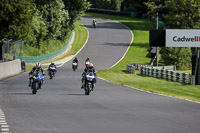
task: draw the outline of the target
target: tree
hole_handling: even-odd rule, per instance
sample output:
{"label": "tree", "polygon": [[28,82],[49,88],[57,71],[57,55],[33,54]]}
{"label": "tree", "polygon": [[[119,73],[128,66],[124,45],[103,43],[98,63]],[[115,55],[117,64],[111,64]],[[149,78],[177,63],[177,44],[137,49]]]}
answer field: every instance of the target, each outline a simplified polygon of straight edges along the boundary
{"label": "tree", "polygon": [[88,0],[63,0],[65,7],[66,11],[67,10],[69,14],[69,24],[71,29],[75,28],[74,27],[74,25],[75,21],[76,21],[83,15],[85,10],[87,10],[90,6],[89,2],[86,1]]}
{"label": "tree", "polygon": [[167,20],[166,23],[170,28],[190,29],[196,28],[200,28],[199,26],[200,20],[200,0],[166,0],[165,3],[165,7],[167,11],[167,14],[163,14],[165,15],[163,17]]}
{"label": "tree", "polygon": [[92,7],[102,9],[107,9],[111,10],[120,11],[121,3],[123,0],[89,0],[92,5]]}
{"label": "tree", "polygon": [[0,38],[11,38],[16,40],[21,39],[23,39],[28,35],[29,31],[29,26],[31,25],[32,15],[34,11],[35,5],[33,2],[33,0],[1,0],[0,4],[0,8],[3,10],[0,10]]}
{"label": "tree", "polygon": [[[69,21],[68,12],[69,11],[65,10],[65,6],[62,0],[50,0],[50,1],[44,4],[45,5],[41,5],[37,8],[39,9],[41,13],[45,23],[47,27],[48,33],[47,38],[50,39],[56,39],[63,38],[63,34],[62,34],[63,27],[65,28],[69,28],[68,25]],[[65,36],[66,34],[66,33],[64,34]]]}
{"label": "tree", "polygon": [[147,8],[144,4],[144,2],[147,2],[149,0],[123,0],[124,6],[124,11],[133,12],[146,13],[147,12]]}
{"label": "tree", "polygon": [[192,56],[190,48],[179,48],[171,47],[169,48],[162,48],[160,52],[161,56],[161,58],[160,63],[166,65],[173,65],[177,66],[177,69],[187,69],[191,67],[191,54]]}

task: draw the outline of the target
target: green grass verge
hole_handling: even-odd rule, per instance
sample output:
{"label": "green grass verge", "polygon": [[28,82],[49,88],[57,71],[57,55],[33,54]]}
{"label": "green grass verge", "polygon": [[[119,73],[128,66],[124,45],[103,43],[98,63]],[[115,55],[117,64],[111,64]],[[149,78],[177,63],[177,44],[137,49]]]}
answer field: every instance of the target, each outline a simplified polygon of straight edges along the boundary
{"label": "green grass verge", "polygon": [[90,13],[86,13],[86,16],[90,16],[108,19],[111,19],[119,22],[129,27],[132,31],[134,35],[134,39],[129,50],[123,60],[118,64],[114,67],[108,70],[99,70],[98,72],[98,76],[108,80],[112,82],[120,84],[127,85],[145,90],[147,90],[153,92],[160,93],[172,96],[177,97],[185,98],[197,101],[200,101],[200,87],[199,85],[193,86],[195,85],[186,85],[181,83],[168,81],[161,79],[154,78],[150,77],[146,77],[140,76],[138,71],[136,71],[136,74],[129,74],[125,73],[126,68],[126,64],[131,63],[145,64],[149,64],[151,59],[147,57],[148,53],[149,45],[149,33],[148,31],[153,28],[153,26],[151,22],[147,20],[144,19],[115,16],[100,14]]}
{"label": "green grass verge", "polygon": [[[75,37],[74,41],[72,45],[72,48],[69,53],[66,54],[61,57],[54,60],[50,60],[45,62],[43,62],[43,64],[46,63],[44,64],[48,63],[47,64],[53,61],[60,60],[67,57],[71,55],[75,55],[81,48],[85,43],[87,39],[88,35],[87,31],[80,23],[76,22],[75,25]],[[27,64],[26,67],[26,71],[31,71],[31,70],[34,65],[32,64]],[[43,68],[48,68],[45,66],[43,66]]]}

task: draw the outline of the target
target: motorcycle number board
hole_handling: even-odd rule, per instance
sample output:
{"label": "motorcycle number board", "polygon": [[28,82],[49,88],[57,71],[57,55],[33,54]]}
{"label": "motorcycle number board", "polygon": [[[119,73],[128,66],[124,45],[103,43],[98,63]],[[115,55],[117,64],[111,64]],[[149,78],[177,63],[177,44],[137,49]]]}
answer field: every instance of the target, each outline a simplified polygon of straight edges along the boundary
{"label": "motorcycle number board", "polygon": [[200,47],[200,30],[194,29],[166,29],[166,47]]}

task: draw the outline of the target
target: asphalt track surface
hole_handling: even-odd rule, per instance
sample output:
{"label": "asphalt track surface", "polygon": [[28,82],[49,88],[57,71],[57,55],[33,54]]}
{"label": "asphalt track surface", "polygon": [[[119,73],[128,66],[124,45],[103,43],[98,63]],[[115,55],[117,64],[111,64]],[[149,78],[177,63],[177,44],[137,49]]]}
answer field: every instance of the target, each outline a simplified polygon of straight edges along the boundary
{"label": "asphalt track surface", "polygon": [[88,96],[84,96],[84,91],[80,89],[81,83],[81,74],[84,68],[84,61],[86,57],[90,57],[97,70],[108,68],[115,64],[124,54],[131,40],[131,35],[130,31],[120,24],[109,20],[97,19],[98,23],[98,28],[94,29],[91,24],[93,18],[85,17],[81,22],[88,30],[90,36],[88,42],[82,50],[77,56],[80,61],[79,68],[77,71],[73,72],[71,68],[71,62],[68,62],[59,68],[55,78],[51,80],[47,77],[43,87],[36,95],[31,94],[31,90],[27,87],[28,81],[28,73],[23,73],[19,75],[0,81],[0,104],[1,108],[5,114],[6,121],[9,126],[10,133],[200,133],[200,104],[178,99],[167,97],[157,95],[139,91],[125,86],[114,84],[98,79],[95,91]]}

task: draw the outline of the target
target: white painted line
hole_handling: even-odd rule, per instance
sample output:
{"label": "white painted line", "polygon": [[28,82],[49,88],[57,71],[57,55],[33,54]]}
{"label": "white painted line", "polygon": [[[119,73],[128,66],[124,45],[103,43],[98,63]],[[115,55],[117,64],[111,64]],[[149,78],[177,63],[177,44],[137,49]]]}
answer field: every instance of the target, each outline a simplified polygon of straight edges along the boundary
{"label": "white painted line", "polygon": [[8,125],[6,121],[5,123],[0,123],[0,125]]}
{"label": "white painted line", "polygon": [[11,133],[9,132],[1,132],[4,133]]}
{"label": "white painted line", "polygon": [[3,128],[1,129],[2,133],[4,131],[9,131],[9,129],[7,128]]}
{"label": "white painted line", "polygon": [[8,128],[10,126],[6,125],[1,125],[2,128]]}
{"label": "white painted line", "polygon": [[7,121],[4,120],[0,120],[0,123],[4,122],[3,123]]}
{"label": "white painted line", "polygon": [[[76,54],[72,56],[72,58],[66,61],[57,67],[60,67],[64,65],[66,63],[72,59],[78,54],[79,54],[82,49],[84,48],[88,41],[89,37],[89,30],[88,32],[87,27],[86,29],[84,25],[83,27],[87,30],[88,35],[87,39],[85,43],[81,48]],[[84,24],[79,23],[82,25]]]}
{"label": "white painted line", "polygon": [[0,118],[0,120],[5,120],[5,117],[1,117],[3,118]]}
{"label": "white painted line", "polygon": [[[115,66],[124,58],[128,51],[131,46],[132,42],[133,42],[134,36],[130,28],[123,24],[116,21],[114,21],[122,25],[127,28],[130,32],[132,37],[131,40],[130,44],[129,45],[129,46],[124,54],[120,60],[118,61],[112,66],[107,69],[109,69],[113,68]],[[112,21],[113,21],[113,20],[112,19]]]}

